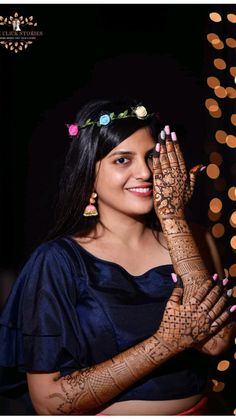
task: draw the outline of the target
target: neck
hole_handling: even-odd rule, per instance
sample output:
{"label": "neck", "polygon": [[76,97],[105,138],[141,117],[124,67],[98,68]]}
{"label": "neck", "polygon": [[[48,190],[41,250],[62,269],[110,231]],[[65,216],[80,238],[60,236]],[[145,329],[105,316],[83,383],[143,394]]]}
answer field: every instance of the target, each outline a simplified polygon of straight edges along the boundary
{"label": "neck", "polygon": [[126,246],[135,248],[136,246],[140,245],[140,241],[144,238],[145,233],[147,233],[148,228],[146,225],[144,216],[131,216],[124,214],[118,213],[110,209],[108,214],[104,210],[101,216],[100,213],[100,221],[97,226],[97,230],[98,234],[107,239],[109,238],[118,243],[126,245]]}

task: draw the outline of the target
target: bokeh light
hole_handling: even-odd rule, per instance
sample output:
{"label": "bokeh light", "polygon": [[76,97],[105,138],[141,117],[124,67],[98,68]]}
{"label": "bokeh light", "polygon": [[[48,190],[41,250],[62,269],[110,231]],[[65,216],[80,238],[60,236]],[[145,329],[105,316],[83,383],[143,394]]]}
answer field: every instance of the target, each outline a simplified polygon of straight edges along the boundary
{"label": "bokeh light", "polygon": [[218,142],[222,144],[225,144],[226,142],[227,133],[225,131],[221,130],[217,130],[215,136],[215,137],[217,141]]}
{"label": "bokeh light", "polygon": [[224,70],[226,68],[226,64],[224,60],[219,58],[215,59],[214,60],[214,65],[216,68],[220,70]]}
{"label": "bokeh light", "polygon": [[231,148],[235,148],[236,146],[236,137],[233,135],[228,135],[226,138],[226,144]]}
{"label": "bokeh light", "polygon": [[227,98],[228,96],[231,100],[232,99],[236,98],[236,89],[232,87],[226,87],[225,92],[226,90]]}
{"label": "bokeh light", "polygon": [[230,244],[233,249],[236,249],[236,236],[233,236],[230,241]]}
{"label": "bokeh light", "polygon": [[232,13],[228,14],[227,15],[227,19],[232,23],[236,23],[236,15]]}
{"label": "bokeh light", "polygon": [[213,151],[212,153],[211,151],[209,158],[210,162],[215,164],[219,166],[220,165],[221,165],[223,159],[220,153],[215,151]]}
{"label": "bokeh light", "polygon": [[224,390],[225,386],[225,384],[224,383],[213,379],[212,381],[214,385],[213,387],[213,391],[215,392],[219,392]]}
{"label": "bokeh light", "polygon": [[220,80],[218,78],[210,76],[210,77],[207,78],[207,83],[209,87],[214,89],[215,88],[219,86],[220,86]]}
{"label": "bokeh light", "polygon": [[219,238],[223,236],[225,232],[225,229],[223,225],[224,224],[218,223],[214,225],[211,230],[212,234],[215,238]]}
{"label": "bokeh light", "polygon": [[218,198],[215,198],[211,199],[211,200],[209,204],[210,210],[214,213],[219,213],[222,209],[222,201]]}
{"label": "bokeh light", "polygon": [[205,104],[206,108],[211,112],[216,112],[219,108],[218,102],[215,99],[209,98],[207,100],[206,98]]}
{"label": "bokeh light", "polygon": [[211,20],[214,22],[220,22],[222,19],[220,14],[216,12],[211,12],[209,15]]}
{"label": "bokeh light", "polygon": [[234,78],[236,75],[236,67],[231,67],[230,69],[230,73]]}
{"label": "bokeh light", "polygon": [[236,211],[234,211],[231,215],[229,221],[231,226],[234,228],[236,227]]}
{"label": "bokeh light", "polygon": [[219,220],[220,219],[222,214],[221,213],[221,212],[216,213],[212,212],[209,208],[208,213],[208,217],[211,221],[215,221],[214,222]]}
{"label": "bokeh light", "polygon": [[[236,264],[232,264],[229,269],[229,273],[231,277],[236,277]],[[235,286],[234,288],[236,288]],[[235,292],[233,293],[235,294]],[[236,295],[233,295],[235,296],[236,296]]]}
{"label": "bokeh light", "polygon": [[223,98],[227,96],[228,94],[227,90],[222,86],[216,86],[214,90],[215,95],[220,98]]}
{"label": "bokeh light", "polygon": [[232,201],[236,201],[236,187],[234,186],[233,186],[229,188],[228,192],[228,196]]}
{"label": "bokeh light", "polygon": [[235,48],[236,46],[236,40],[233,38],[227,38],[226,41],[227,46],[231,48]]}
{"label": "bokeh light", "polygon": [[223,360],[219,362],[217,366],[217,369],[220,371],[224,371],[228,369],[230,365],[230,362],[227,360]]}
{"label": "bokeh light", "polygon": [[231,119],[231,123],[236,126],[236,114],[232,114]]}
{"label": "bokeh light", "polygon": [[211,179],[215,179],[219,177],[220,172],[219,167],[215,164],[212,163],[208,165],[206,171],[207,174]]}

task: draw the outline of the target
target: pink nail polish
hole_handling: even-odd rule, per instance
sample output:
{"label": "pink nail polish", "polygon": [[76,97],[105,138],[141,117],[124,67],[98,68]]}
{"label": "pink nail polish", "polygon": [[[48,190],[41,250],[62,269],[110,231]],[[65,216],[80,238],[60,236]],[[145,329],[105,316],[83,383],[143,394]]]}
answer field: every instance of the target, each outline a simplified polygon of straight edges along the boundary
{"label": "pink nail polish", "polygon": [[216,272],[213,276],[213,280],[216,281],[218,278],[218,274]]}
{"label": "pink nail polish", "polygon": [[227,296],[230,297],[232,296],[233,292],[232,288],[231,290],[230,288],[227,292]]}
{"label": "pink nail polish", "polygon": [[160,143],[157,143],[155,148],[157,152],[160,152]]}
{"label": "pink nail polish", "polygon": [[171,137],[173,141],[177,141],[177,137],[175,132],[172,132],[171,135]]}
{"label": "pink nail polish", "polygon": [[165,140],[165,132],[163,129],[160,134],[161,139],[164,140]]}
{"label": "pink nail polish", "polygon": [[227,279],[229,278],[225,278],[225,280],[224,278],[222,282],[224,287],[225,286],[226,286],[229,280]]}
{"label": "pink nail polish", "polygon": [[168,135],[170,135],[170,129],[169,125],[166,125],[164,129],[165,133]]}
{"label": "pink nail polish", "polygon": [[234,312],[236,309],[236,305],[234,305],[230,308],[230,312]]}
{"label": "pink nail polish", "polygon": [[200,170],[200,172],[206,169],[206,166],[202,166]]}
{"label": "pink nail polish", "polygon": [[175,282],[176,284],[177,280],[177,275],[175,273],[171,273],[172,278],[173,282]]}

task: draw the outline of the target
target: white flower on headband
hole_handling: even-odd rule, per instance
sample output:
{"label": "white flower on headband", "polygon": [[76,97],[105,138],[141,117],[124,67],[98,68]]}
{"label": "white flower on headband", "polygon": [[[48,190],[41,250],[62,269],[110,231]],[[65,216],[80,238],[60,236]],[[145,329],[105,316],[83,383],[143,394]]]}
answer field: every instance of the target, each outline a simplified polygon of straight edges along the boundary
{"label": "white flower on headband", "polygon": [[147,112],[146,108],[142,105],[138,105],[137,107],[133,109],[133,111],[138,119],[142,119],[146,117],[147,116]]}

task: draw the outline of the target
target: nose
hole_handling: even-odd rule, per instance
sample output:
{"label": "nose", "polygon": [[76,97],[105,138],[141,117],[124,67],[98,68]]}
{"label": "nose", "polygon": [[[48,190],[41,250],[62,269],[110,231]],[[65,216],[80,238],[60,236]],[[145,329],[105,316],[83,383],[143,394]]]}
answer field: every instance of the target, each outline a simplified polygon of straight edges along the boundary
{"label": "nose", "polygon": [[134,177],[137,179],[149,180],[152,175],[152,165],[151,160],[148,165],[148,163],[145,159],[141,158],[137,160],[134,170]]}

